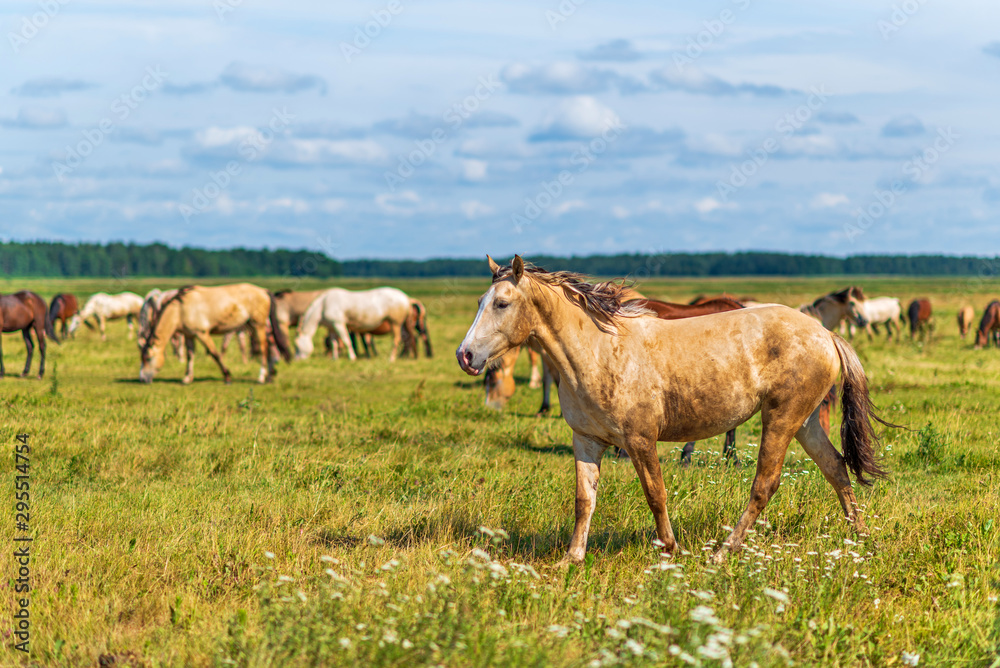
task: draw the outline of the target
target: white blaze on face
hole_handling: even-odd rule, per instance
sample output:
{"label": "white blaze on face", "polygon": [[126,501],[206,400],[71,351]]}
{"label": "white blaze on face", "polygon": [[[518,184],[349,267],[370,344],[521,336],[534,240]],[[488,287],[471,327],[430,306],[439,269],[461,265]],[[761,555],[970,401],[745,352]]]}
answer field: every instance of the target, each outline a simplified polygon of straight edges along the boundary
{"label": "white blaze on face", "polygon": [[492,303],[496,287],[492,285],[482,298],[479,304],[479,308],[476,316],[460,346],[461,349],[468,350],[471,345],[476,338],[476,331],[487,306]]}

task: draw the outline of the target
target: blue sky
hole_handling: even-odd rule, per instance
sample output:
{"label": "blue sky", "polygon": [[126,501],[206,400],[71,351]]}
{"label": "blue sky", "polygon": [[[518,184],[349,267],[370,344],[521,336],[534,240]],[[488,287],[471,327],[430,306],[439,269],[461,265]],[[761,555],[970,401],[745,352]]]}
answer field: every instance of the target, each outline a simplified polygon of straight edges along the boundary
{"label": "blue sky", "polygon": [[172,245],[312,248],[340,257],[425,257],[759,249],[844,255],[858,253],[996,253],[1000,247],[997,110],[1000,106],[1000,6],[990,3],[876,2],[800,3],[747,0],[689,3],[511,0],[501,3],[383,0],[322,3],[263,0],[174,0],[170,2],[39,0],[4,3],[0,13],[0,239],[163,241]]}

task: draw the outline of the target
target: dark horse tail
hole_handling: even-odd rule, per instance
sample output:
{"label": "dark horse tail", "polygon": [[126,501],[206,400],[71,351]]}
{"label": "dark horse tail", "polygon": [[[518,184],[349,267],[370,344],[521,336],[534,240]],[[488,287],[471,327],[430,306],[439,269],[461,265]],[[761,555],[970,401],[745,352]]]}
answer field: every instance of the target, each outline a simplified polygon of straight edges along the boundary
{"label": "dark horse tail", "polygon": [[842,414],[841,441],[844,459],[860,484],[868,486],[872,483],[864,474],[876,477],[885,477],[887,473],[876,460],[875,449],[879,443],[879,439],[873,428],[872,419],[888,427],[898,427],[879,417],[871,400],[866,377],[860,361],[852,347],[836,333],[832,335],[841,363],[843,379],[841,394],[842,398]]}
{"label": "dark horse tail", "polygon": [[427,314],[425,306],[418,300],[411,301],[411,307],[414,311],[416,315],[416,330],[421,334],[424,339],[425,349],[425,353],[428,358],[433,356],[433,351],[427,324]]}
{"label": "dark horse tail", "polygon": [[274,294],[269,293],[270,307],[269,319],[271,328],[275,343],[279,351],[286,362],[290,362],[293,355],[287,338],[279,323],[277,313],[277,306]]}
{"label": "dark horse tail", "polygon": [[[61,309],[63,297],[61,295],[57,295],[47,312],[45,312],[45,320],[44,327],[47,337],[61,345],[61,343],[55,331],[54,324]],[[42,300],[42,306],[44,312],[44,300]]]}

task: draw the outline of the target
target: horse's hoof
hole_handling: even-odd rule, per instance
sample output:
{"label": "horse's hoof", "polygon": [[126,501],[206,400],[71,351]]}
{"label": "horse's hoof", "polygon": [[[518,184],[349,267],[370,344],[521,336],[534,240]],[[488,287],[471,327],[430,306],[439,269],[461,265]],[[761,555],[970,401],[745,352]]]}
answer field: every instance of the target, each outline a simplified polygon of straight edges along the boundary
{"label": "horse's hoof", "polygon": [[712,555],[709,560],[713,565],[721,566],[725,563],[728,551],[725,547],[721,548]]}
{"label": "horse's hoof", "polygon": [[193,382],[193,378],[184,377],[181,381],[183,385],[189,385]]}

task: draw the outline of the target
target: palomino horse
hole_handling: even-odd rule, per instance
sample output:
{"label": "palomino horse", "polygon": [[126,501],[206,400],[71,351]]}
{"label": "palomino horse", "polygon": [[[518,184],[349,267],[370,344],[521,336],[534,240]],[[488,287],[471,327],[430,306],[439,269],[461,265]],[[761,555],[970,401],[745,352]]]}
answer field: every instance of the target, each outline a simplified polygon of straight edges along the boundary
{"label": "palomino horse", "polygon": [[966,305],[958,311],[957,320],[961,338],[965,339],[971,327],[974,320],[974,308],[970,305]]}
{"label": "palomino horse", "polygon": [[[137,344],[140,350],[144,347],[151,332],[153,320],[157,318],[163,304],[175,296],[178,290],[174,289],[164,291],[154,288],[145,295],[143,306],[138,317],[138,323]],[[233,338],[237,339],[243,364],[248,361],[248,333],[246,329],[241,329],[234,331],[230,331],[224,334],[219,350],[221,355],[225,354]],[[183,335],[178,331],[170,338],[174,353],[178,360],[183,360],[185,356],[185,341]]]}
{"label": "palomino horse", "polygon": [[873,332],[878,334],[878,325],[884,325],[886,329],[887,339],[892,339],[894,326],[898,341],[902,329],[901,306],[898,298],[890,297],[879,297],[862,301],[863,312],[868,322],[866,329],[869,340],[873,340]]}
{"label": "palomino horse", "polygon": [[[733,429],[759,411],[762,415],[762,431],[757,468],[747,508],[714,557],[718,563],[739,546],[781,482],[781,469],[790,440],[796,437],[834,488],[848,520],[861,530],[863,525],[847,468],[865,485],[868,476],[885,475],[874,459],[878,440],[870,420],[875,418],[862,365],[850,344],[801,313],[780,305],[759,306],[706,317],[663,321],[635,304],[622,304],[620,286],[613,283],[589,284],[579,274],[546,271],[528,266],[516,255],[509,266],[501,267],[489,258],[494,282],[480,300],[477,315],[456,353],[460,368],[474,377],[513,347],[532,340],[560,378],[559,396],[566,422],[572,427],[576,474],[576,523],[565,562],[583,562],[595,504],[602,454],[614,444],[628,451],[654,517],[658,539],[667,553],[676,554],[679,548],[668,518],[665,489],[655,442],[699,440]],[[819,426],[817,407],[841,370],[844,376],[842,441],[844,456],[837,451]]]}
{"label": "palomino horse", "polygon": [[34,349],[31,333],[34,329],[40,353],[39,380],[44,374],[46,355],[46,335],[58,343],[44,300],[34,292],[21,291],[14,294],[0,296],[0,379],[5,375],[2,346],[2,333],[21,331],[26,348],[26,363],[21,377],[29,375]]}
{"label": "palomino horse", "polygon": [[984,311],[977,333],[975,347],[977,349],[988,347],[991,342],[1000,344],[997,338],[1000,333],[1000,301],[992,300]]}
{"label": "palomino horse", "polygon": [[919,334],[923,336],[930,334],[932,325],[931,321],[932,315],[932,309],[931,302],[926,298],[919,298],[912,301],[908,308],[908,315],[910,327],[911,339],[913,339]]}
{"label": "palomino horse", "polygon": [[[306,358],[313,352],[312,337],[321,324],[333,329],[340,341],[347,350],[350,360],[357,360],[354,348],[350,341],[350,330],[363,334],[387,325],[394,338],[389,362],[395,361],[403,327],[413,327],[409,322],[411,310],[410,298],[397,288],[383,287],[364,291],[350,291],[340,288],[332,288],[323,292],[309,307],[299,321],[299,331],[296,343],[298,360]],[[415,333],[410,329],[407,333],[415,340]]]}
{"label": "palomino horse", "polygon": [[73,335],[82,323],[93,329],[90,319],[94,318],[98,325],[102,341],[106,340],[105,327],[107,321],[126,318],[128,325],[128,338],[132,337],[133,320],[138,318],[144,302],[143,298],[133,292],[125,292],[114,295],[110,295],[106,293],[96,293],[89,298],[81,311],[72,318],[69,327],[69,333]]}
{"label": "palomino horse", "polygon": [[864,306],[865,296],[859,287],[851,286],[840,291],[831,293],[818,298],[810,305],[803,305],[799,310],[819,320],[827,330],[834,331],[845,321],[862,328],[866,327],[868,322],[864,312]]}
{"label": "palomino horse", "polygon": [[140,381],[150,383],[163,365],[167,341],[177,332],[184,334],[187,357],[187,369],[182,382],[187,385],[194,380],[194,340],[199,340],[222,371],[225,382],[230,383],[231,376],[212,340],[211,334],[221,334],[246,328],[250,331],[252,351],[261,355],[261,367],[258,382],[267,382],[275,376],[275,369],[268,353],[267,329],[270,322],[277,347],[287,361],[291,359],[291,351],[287,339],[277,326],[274,302],[269,292],[254,285],[242,283],[215,287],[189,286],[179,289],[173,297],[165,301],[153,324],[150,336],[141,351]]}
{"label": "palomino horse", "polygon": [[[68,335],[68,322],[79,310],[77,299],[72,293],[59,293],[52,300],[49,307],[49,319],[53,324],[53,331],[56,321],[61,321],[61,333],[64,340]],[[55,336],[51,337],[56,340]]]}

